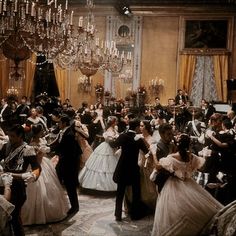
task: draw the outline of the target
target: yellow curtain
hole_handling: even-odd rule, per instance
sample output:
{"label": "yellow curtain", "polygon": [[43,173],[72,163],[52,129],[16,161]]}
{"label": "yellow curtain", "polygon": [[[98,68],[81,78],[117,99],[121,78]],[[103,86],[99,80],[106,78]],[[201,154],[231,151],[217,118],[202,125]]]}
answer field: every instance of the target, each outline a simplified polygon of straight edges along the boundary
{"label": "yellow curtain", "polygon": [[182,89],[184,90],[189,94],[191,89],[192,83],[193,78],[195,69],[196,61],[196,56],[194,55],[181,55],[180,57],[180,61],[179,80],[179,84],[178,89]]}
{"label": "yellow curtain", "polygon": [[213,56],[214,68],[214,72],[216,84],[217,93],[219,97],[219,99],[226,102],[227,100],[227,86],[226,81],[228,78],[228,55],[215,55]]}
{"label": "yellow curtain", "polygon": [[9,77],[9,59],[8,59],[2,54],[0,54],[0,81],[1,79],[0,85],[1,83],[0,92],[0,96],[1,98],[6,96],[6,94],[9,84],[8,75]]}
{"label": "yellow curtain", "polygon": [[67,70],[59,68],[59,67],[54,64],[54,69],[56,80],[58,87],[59,92],[61,100],[62,101],[66,100],[65,99],[66,93],[65,89],[66,90],[67,71]]}
{"label": "yellow curtain", "polygon": [[25,90],[23,95],[28,96],[26,97],[31,97],[33,88],[34,77],[35,73],[36,63],[37,59],[37,55],[34,53],[33,52],[30,58],[30,62],[29,60],[26,61],[25,66]]}

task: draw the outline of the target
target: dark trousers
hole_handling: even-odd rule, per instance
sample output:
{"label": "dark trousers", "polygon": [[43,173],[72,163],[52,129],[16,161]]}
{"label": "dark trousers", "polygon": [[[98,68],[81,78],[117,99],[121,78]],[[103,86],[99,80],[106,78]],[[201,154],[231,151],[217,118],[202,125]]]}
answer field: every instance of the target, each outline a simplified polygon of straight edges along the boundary
{"label": "dark trousers", "polygon": [[[140,180],[138,177],[136,180],[131,183],[132,191],[132,197],[131,208],[129,212],[131,217],[131,219],[137,219],[141,218],[144,214],[144,208],[145,208],[141,201],[140,186]],[[122,214],[122,209],[123,201],[125,193],[126,187],[131,184],[129,184],[123,183],[121,182],[117,184],[116,200],[115,209],[115,216],[119,218],[121,218]]]}
{"label": "dark trousers", "polygon": [[57,166],[57,173],[59,178],[64,185],[66,189],[70,202],[72,208],[74,209],[78,209],[79,207],[79,205],[77,191],[78,182],[79,164],[76,162],[72,163],[75,165],[70,165],[63,163],[63,164],[59,161],[58,165]]}
{"label": "dark trousers", "polygon": [[77,192],[77,184],[75,182],[71,182],[69,179],[65,178],[64,179],[64,184],[70,201],[71,207],[74,209],[79,209],[79,204]]}
{"label": "dark trousers", "polygon": [[26,194],[24,181],[16,181],[14,180],[12,185],[11,188],[11,202],[15,207],[15,208],[12,213],[12,218],[11,222],[14,233],[14,236],[24,236],[24,230],[22,225],[21,216],[21,209],[26,199]]}

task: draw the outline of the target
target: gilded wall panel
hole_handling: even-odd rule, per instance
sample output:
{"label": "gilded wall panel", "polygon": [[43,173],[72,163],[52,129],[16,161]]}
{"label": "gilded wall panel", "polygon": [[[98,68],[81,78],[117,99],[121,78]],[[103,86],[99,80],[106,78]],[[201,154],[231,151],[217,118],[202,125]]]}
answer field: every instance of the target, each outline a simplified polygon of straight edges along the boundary
{"label": "gilded wall panel", "polygon": [[153,104],[155,96],[160,96],[162,104],[166,104],[169,97],[174,97],[176,93],[177,64],[178,46],[179,24],[179,17],[162,17],[156,16],[154,17],[144,17],[143,22],[142,50],[141,82],[141,85],[148,87],[155,81],[158,83],[163,83],[163,88],[159,93],[152,92],[148,89],[149,98],[147,102]]}

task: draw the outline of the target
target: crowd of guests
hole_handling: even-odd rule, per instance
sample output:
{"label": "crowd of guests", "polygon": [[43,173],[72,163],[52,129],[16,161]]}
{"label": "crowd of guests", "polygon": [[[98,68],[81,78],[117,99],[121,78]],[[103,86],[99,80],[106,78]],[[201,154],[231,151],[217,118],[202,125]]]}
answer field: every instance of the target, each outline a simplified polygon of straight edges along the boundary
{"label": "crowd of guests", "polygon": [[[110,105],[105,107],[100,102],[95,105],[90,105],[83,101],[81,108],[75,109],[68,99],[62,103],[57,99],[52,99],[45,95],[39,96],[34,104],[29,104],[26,97],[22,97],[19,104],[14,101],[1,100],[0,116],[1,131],[0,136],[0,157],[2,169],[0,173],[1,207],[5,212],[3,216],[5,220],[0,229],[1,235],[24,235],[23,225],[42,224],[59,221],[78,212],[79,206],[77,187],[99,191],[114,191],[116,195],[115,210],[115,221],[122,221],[124,208],[126,214],[130,216],[131,220],[138,220],[149,214],[155,214],[152,235],[199,235],[204,229],[208,234],[216,221],[220,222],[221,212],[233,214],[235,207],[234,202],[236,198],[236,155],[235,148],[236,116],[235,111],[231,110],[224,114],[217,113],[212,104],[203,99],[199,107],[192,107],[188,97],[182,90],[178,90],[176,97],[168,99],[168,104],[164,107],[157,96],[154,105],[146,107],[128,107],[121,101],[117,101]],[[210,227],[205,228],[208,222]],[[221,225],[218,230],[223,230]]]}

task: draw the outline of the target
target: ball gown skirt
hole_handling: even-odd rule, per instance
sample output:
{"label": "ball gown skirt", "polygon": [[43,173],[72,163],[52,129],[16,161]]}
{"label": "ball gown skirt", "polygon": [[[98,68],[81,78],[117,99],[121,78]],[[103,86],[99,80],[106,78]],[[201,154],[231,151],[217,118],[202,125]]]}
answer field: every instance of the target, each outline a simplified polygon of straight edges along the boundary
{"label": "ball gown skirt", "polygon": [[49,159],[45,157],[43,157],[41,164],[42,171],[37,181],[32,183],[29,183],[26,190],[27,192],[27,199],[22,208],[21,218],[24,225],[41,224],[46,224],[46,223],[59,221],[63,219],[67,216],[67,212],[69,208],[69,202],[67,198],[66,194],[61,185],[58,179],[55,169],[53,165]]}
{"label": "ball gown skirt", "polygon": [[154,166],[152,158],[146,159],[143,153],[141,151],[139,154],[139,158],[138,163],[140,167],[140,178],[141,196],[141,200],[147,205],[150,210],[154,212],[155,210],[156,203],[157,197],[157,192],[155,183],[150,180],[150,176],[153,170]]}
{"label": "ball gown skirt", "polygon": [[216,200],[204,189],[199,185],[191,178],[184,181],[181,180],[176,177],[169,177],[164,186],[161,193],[158,196],[156,207],[156,212],[154,220],[154,224],[152,234],[152,236],[166,236],[170,235],[172,236],[176,235],[180,236],[191,236],[198,235],[204,227],[211,219],[223,206]]}
{"label": "ball gown skirt", "polygon": [[113,180],[113,175],[118,161],[119,155],[120,154],[116,154],[115,149],[111,148],[109,144],[105,142],[103,142],[95,149],[86,162],[84,168],[80,171],[79,178],[79,182],[81,187],[88,189],[103,191],[116,191],[117,189],[117,185]]}
{"label": "ball gown skirt", "polygon": [[80,157],[80,168],[81,170],[84,166],[86,162],[92,153],[93,151],[91,147],[88,143],[88,141],[84,138],[80,137],[82,138],[77,138],[80,140],[78,141],[83,153],[82,154]]}

